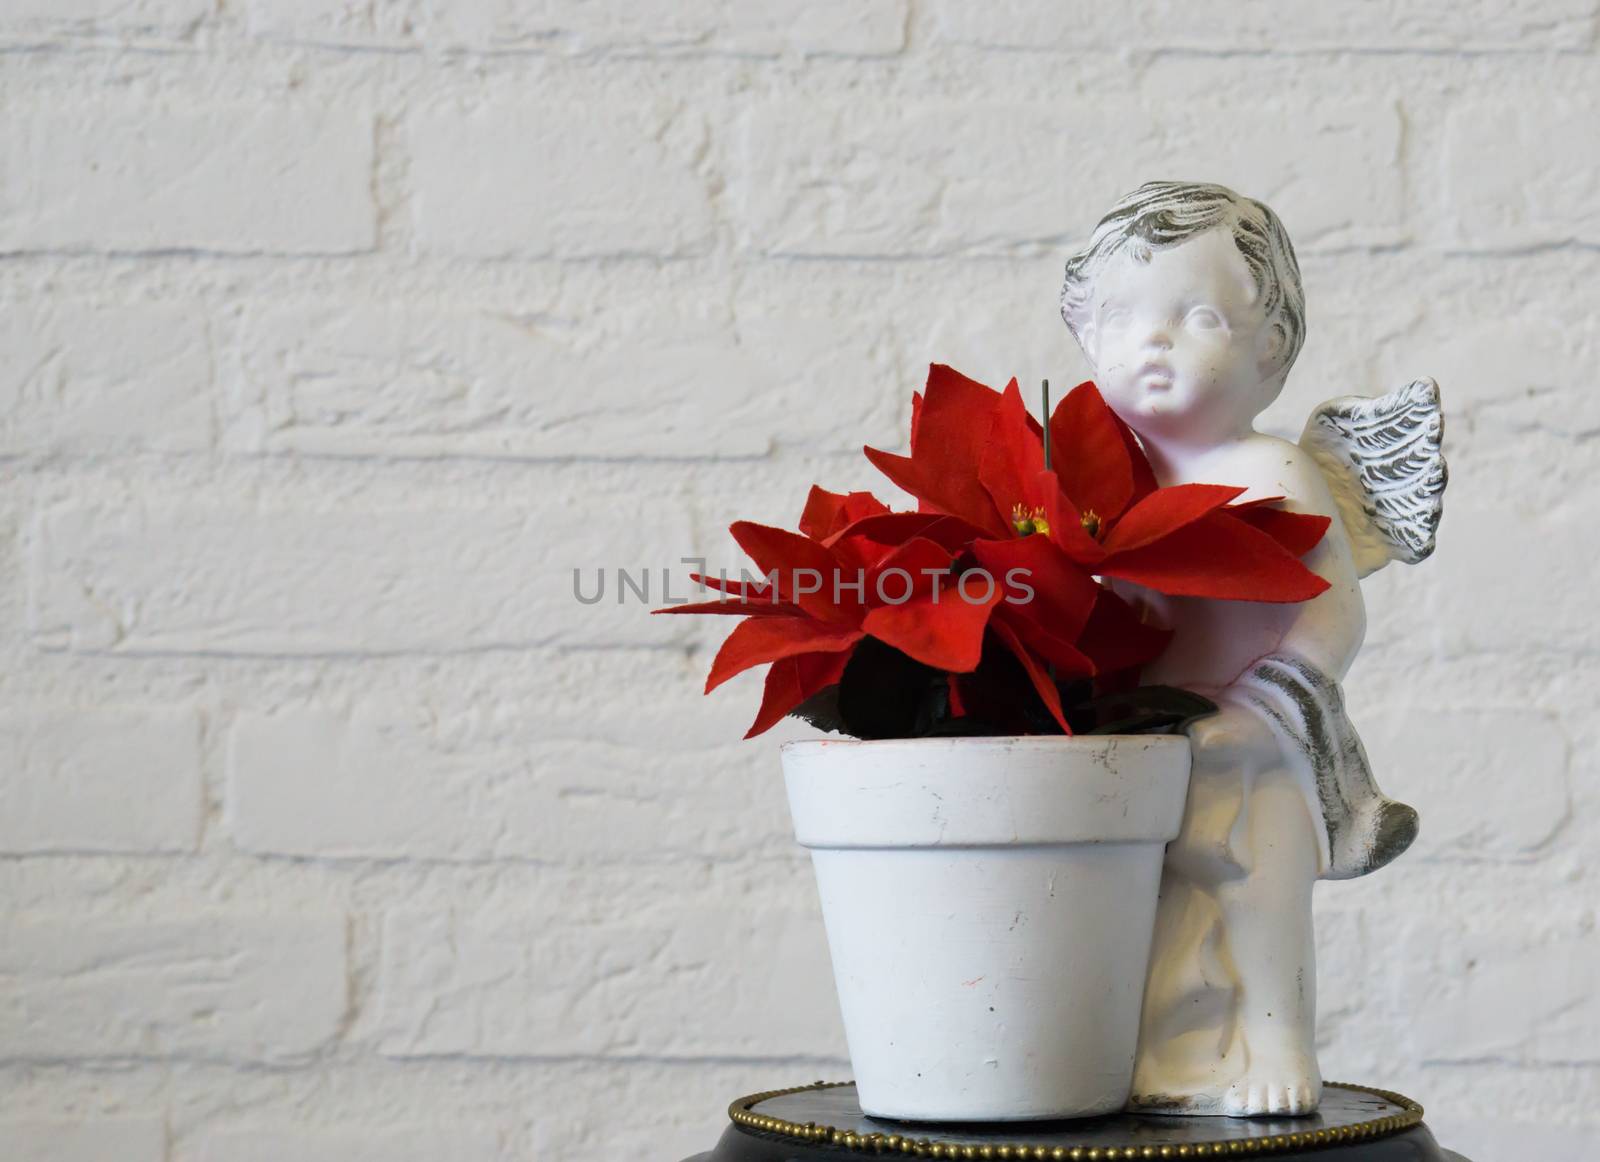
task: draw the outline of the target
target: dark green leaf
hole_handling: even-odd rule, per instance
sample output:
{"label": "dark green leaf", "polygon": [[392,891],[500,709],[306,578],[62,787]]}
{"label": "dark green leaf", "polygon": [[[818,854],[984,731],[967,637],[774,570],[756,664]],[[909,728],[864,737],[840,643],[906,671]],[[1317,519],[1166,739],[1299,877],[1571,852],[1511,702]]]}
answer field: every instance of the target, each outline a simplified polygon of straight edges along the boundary
{"label": "dark green leaf", "polygon": [[910,738],[927,732],[938,716],[938,699],[948,697],[942,674],[870,636],[859,642],[838,683],[838,709],[846,733],[862,739]]}
{"label": "dark green leaf", "polygon": [[806,722],[820,730],[838,733],[847,733],[839,708],[838,699],[839,688],[836,684],[827,687],[802,703],[790,712],[790,716]]}
{"label": "dark green leaf", "polygon": [[1133,690],[1092,699],[1082,708],[1092,715],[1094,725],[1081,733],[1093,734],[1160,733],[1181,733],[1190,722],[1216,712],[1216,704],[1203,696],[1175,687],[1155,685],[1138,687]]}

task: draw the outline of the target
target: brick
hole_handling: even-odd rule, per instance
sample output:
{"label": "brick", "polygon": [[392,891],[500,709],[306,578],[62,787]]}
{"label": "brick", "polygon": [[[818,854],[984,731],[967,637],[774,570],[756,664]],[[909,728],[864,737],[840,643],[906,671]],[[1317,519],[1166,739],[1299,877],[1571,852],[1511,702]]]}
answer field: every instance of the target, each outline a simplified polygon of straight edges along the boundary
{"label": "brick", "polygon": [[201,250],[234,253],[344,253],[369,249],[375,242],[376,217],[370,189],[374,147],[372,117],[343,106],[309,109],[217,105],[192,113],[126,101],[114,107],[11,109],[0,125],[0,164],[11,177],[0,189],[0,252]]}
{"label": "brick", "polygon": [[0,314],[0,452],[17,454],[113,450],[194,451],[208,448],[212,435],[211,354],[206,318],[194,305],[97,305],[60,301],[8,305]]}
{"label": "brick", "polygon": [[[1421,811],[1423,826],[1415,849],[1420,855],[1518,858],[1536,854],[1571,816],[1569,740],[1556,717],[1529,708],[1442,709],[1425,705],[1399,704],[1362,719],[1358,725],[1382,786]],[[1460,794],[1463,786],[1474,788],[1471,795]]]}
{"label": "brick", "polygon": [[1375,969],[1365,923],[1360,913],[1329,908],[1320,901],[1315,914],[1317,1030],[1319,1048],[1324,1052],[1332,1048],[1341,1056],[1349,1041],[1350,1029],[1364,1029],[1370,989],[1363,988],[1361,982],[1372,977]]}
{"label": "brick", "polygon": [[[1423,624],[1441,649],[1452,654],[1502,651],[1513,653],[1542,650],[1571,656],[1600,649],[1600,627],[1593,626],[1589,595],[1594,556],[1586,533],[1593,519],[1579,500],[1553,511],[1532,511],[1518,507],[1503,486],[1506,503],[1459,502],[1452,506],[1448,496],[1437,551],[1418,575],[1389,579],[1392,585],[1405,585],[1404,605],[1397,604],[1389,611],[1410,621],[1412,634]],[[1536,598],[1530,601],[1530,584],[1536,584]]]}
{"label": "brick", "polygon": [[184,852],[195,848],[205,810],[197,712],[163,707],[10,707],[0,710],[0,852]]}
{"label": "brick", "polygon": [[910,392],[923,386],[930,362],[946,363],[984,383],[1000,388],[1017,376],[1030,408],[1036,413],[1040,377],[1050,378],[1054,399],[1093,374],[1060,318],[1057,303],[1062,267],[1053,257],[1039,260],[1027,271],[973,287],[963,277],[960,293],[902,298],[877,309],[894,312],[908,338],[902,343],[904,362],[895,379],[901,428],[895,432],[895,444],[903,442],[909,429]]}
{"label": "brick", "polygon": [[[1417,1057],[1430,1062],[1493,1062],[1515,1064],[1600,1064],[1600,1008],[1592,984],[1600,975],[1600,938],[1590,917],[1560,925],[1533,909],[1526,920],[1517,915],[1491,927],[1466,928],[1467,916],[1418,922],[1406,941],[1405,994],[1414,1006],[1406,1040]],[[1554,898],[1539,902],[1546,916],[1560,906]]]}
{"label": "brick", "polygon": [[1528,0],[1510,5],[1483,0],[1465,6],[1445,0],[1427,0],[1396,6],[1381,0],[1296,8],[1292,14],[1269,0],[1252,0],[1228,5],[1225,13],[1215,5],[1198,5],[1169,0],[1143,5],[1048,5],[1019,0],[976,6],[957,0],[932,0],[932,37],[936,41],[1008,49],[1174,49],[1213,52],[1268,51],[1275,53],[1335,50],[1417,51],[1587,49],[1594,26],[1594,8],[1587,0]]}
{"label": "brick", "polygon": [[374,4],[369,0],[249,0],[245,8],[247,30],[252,37],[263,40],[339,48],[400,49],[415,47],[413,28],[416,12],[411,4]]}
{"label": "brick", "polygon": [[292,1062],[323,1047],[337,1036],[347,1005],[345,920],[340,915],[304,913],[288,916],[190,913],[142,918],[55,914],[19,914],[0,920],[0,977],[7,985],[0,997],[0,1054],[7,1060],[85,1060],[103,1058],[196,1058],[254,1062]]}
{"label": "brick", "polygon": [[574,0],[545,0],[535,6],[510,0],[431,0],[425,5],[374,6],[361,0],[253,0],[247,9],[249,33],[258,39],[329,47],[398,50],[417,49],[496,54],[525,53],[596,53],[770,56],[791,53],[808,56],[884,56],[899,53],[905,45],[908,0],[871,0],[865,4],[841,0],[783,0],[756,6],[725,0],[690,0],[651,12],[647,20],[615,7]]}
{"label": "brick", "polygon": [[161,1117],[92,1117],[86,1119],[0,1118],[0,1143],[4,1144],[6,1157],[22,1162],[166,1162],[166,1131]]}
{"label": "brick", "polygon": [[[670,567],[685,581],[681,557],[695,553],[684,502],[669,495],[595,494],[569,481],[539,491],[536,520],[523,504],[490,509],[340,510],[62,505],[44,513],[39,523],[31,568],[31,608],[34,639],[45,648],[147,652],[272,654],[448,652],[562,643],[642,645],[682,642],[697,631],[685,619],[649,618],[646,610],[661,598],[660,569]],[[648,604],[617,588],[615,569],[652,569]],[[594,594],[596,570],[605,570],[605,600],[588,606],[575,599],[573,572],[581,568],[583,593]],[[619,543],[617,523],[625,512],[628,536]]]}
{"label": "brick", "polygon": [[653,10],[647,20],[625,9],[573,0],[547,0],[534,6],[509,0],[434,0],[423,28],[423,38],[433,46],[495,52],[643,50],[769,55],[785,53],[855,56],[892,55],[905,47],[907,0],[784,0],[751,6],[731,0],[690,0]]}
{"label": "brick", "polygon": [[[726,1125],[725,1109],[731,1097],[780,1084],[774,1081],[763,1087],[762,1079],[780,1075],[796,1079],[781,1084],[802,1084],[816,1077],[843,1078],[851,1076],[847,1063],[790,1063],[757,1065],[714,1061],[664,1062],[630,1060],[565,1063],[544,1067],[550,1071],[539,1090],[541,1098],[533,1120],[532,1158],[543,1160],[613,1158],[686,1159],[698,1155],[715,1141]],[[620,1108],[650,1111],[648,1120],[611,1118],[605,1111]],[[594,1101],[593,1094],[606,1094],[603,1105]]]}
{"label": "brick", "polygon": [[[1200,173],[1274,205],[1301,250],[1396,241],[1404,235],[1398,157],[1399,121],[1394,108],[1383,104],[1333,101],[1307,106],[1196,109],[1192,104],[1149,109],[1114,102],[1051,107],[976,102],[873,109],[854,103],[771,104],[754,109],[744,128],[740,237],[747,247],[766,254],[806,256],[907,256],[1065,252],[1064,239],[1083,239],[1116,198],[1155,174]],[[1293,148],[1309,134],[1316,134],[1316,151]],[[1205,130],[1219,121],[1231,125],[1227,136]],[[997,181],[996,174],[1027,174],[1027,181]]]}
{"label": "brick", "polygon": [[295,1125],[236,1125],[208,1128],[191,1150],[183,1152],[180,1162],[279,1162],[290,1158],[298,1162],[436,1162],[447,1158],[455,1162],[509,1162],[514,1155],[503,1149],[502,1135],[490,1127],[469,1124],[445,1125],[434,1121],[409,1125],[401,1124],[321,1126]]}
{"label": "brick", "polygon": [[1537,424],[1549,431],[1577,436],[1600,426],[1600,399],[1571,378],[1569,369],[1595,356],[1596,342],[1582,318],[1570,318],[1555,310],[1536,315],[1464,317],[1460,311],[1431,311],[1416,330],[1383,341],[1380,357],[1380,383],[1397,386],[1425,373],[1440,383],[1446,410],[1448,440],[1456,440],[1455,420],[1468,416],[1500,437],[1496,445],[1503,446],[1509,431]]}
{"label": "brick", "polygon": [[[1405,931],[1415,910],[1415,900],[1429,891],[1419,874],[1429,866],[1408,855],[1401,870],[1356,880],[1324,883],[1315,893],[1317,1045],[1324,1073],[1336,1077],[1372,1078],[1410,1068],[1414,1060],[1397,1047],[1395,1029],[1410,1020],[1410,997],[1398,986],[1404,972],[1405,947],[1397,934]],[[1427,832],[1429,821],[1425,810],[1423,828]]]}
{"label": "brick", "polygon": [[696,170],[696,155],[703,143],[704,127],[649,102],[618,104],[488,106],[417,114],[409,126],[414,219],[419,245],[430,253],[478,257],[571,257],[638,254],[667,257],[704,253],[711,240],[712,214],[707,181]]}
{"label": "brick", "polygon": [[0,43],[11,41],[38,43],[66,37],[95,36],[169,40],[183,39],[193,32],[213,10],[208,0],[9,0],[0,14]]}
{"label": "brick", "polygon": [[570,906],[554,913],[446,913],[407,910],[391,913],[385,921],[379,983],[381,1051],[390,1056],[555,1057],[577,1054],[603,1056],[844,1056],[843,1040],[820,915],[773,906],[770,901],[758,909],[735,903],[726,908],[661,907],[639,922],[582,920]]}
{"label": "brick", "polygon": [[1437,233],[1444,244],[1464,250],[1485,251],[1577,243],[1588,245],[1600,244],[1600,211],[1591,194],[1600,182],[1600,152],[1580,145],[1592,139],[1596,113],[1595,103],[1555,99],[1532,101],[1508,96],[1496,102],[1475,102],[1453,106],[1445,122],[1443,157],[1437,187],[1430,187],[1430,201],[1440,209]]}
{"label": "brick", "polygon": [[[887,416],[899,393],[891,389],[893,346],[877,329],[814,310],[786,312],[752,306],[718,317],[672,312],[656,300],[583,318],[484,310],[321,304],[254,310],[245,322],[241,363],[255,417],[249,426],[267,450],[343,455],[472,456],[539,459],[765,455],[779,439],[786,445],[833,445],[888,433]],[[614,391],[615,406],[597,406],[597,391]],[[778,399],[805,399],[805,407],[774,407]]]}
{"label": "brick", "polygon": [[[1328,294],[1308,279],[1307,298],[1311,304],[1306,345],[1298,357],[1283,393],[1258,420],[1257,429],[1297,442],[1312,411],[1330,397],[1345,394],[1375,395],[1403,384],[1420,374],[1433,374],[1433,364],[1424,356],[1412,357],[1420,308],[1410,300],[1375,302],[1369,292],[1358,302],[1345,301],[1341,285]],[[1392,352],[1403,371],[1379,372],[1380,354]],[[1454,409],[1457,399],[1447,390],[1447,408]]]}
{"label": "brick", "polygon": [[[785,850],[789,839],[774,757],[767,749],[728,745],[716,751],[669,752],[669,737],[650,747],[622,747],[604,740],[611,715],[592,711],[582,717],[591,739],[560,738],[561,730],[535,713],[525,726],[506,721],[512,708],[497,714],[498,724],[473,711],[436,717],[365,703],[345,712],[313,709],[241,714],[229,740],[228,826],[236,844],[249,851],[291,855],[468,860],[511,858],[562,860],[724,856],[764,848]],[[730,728],[724,737],[736,740],[743,730]]]}

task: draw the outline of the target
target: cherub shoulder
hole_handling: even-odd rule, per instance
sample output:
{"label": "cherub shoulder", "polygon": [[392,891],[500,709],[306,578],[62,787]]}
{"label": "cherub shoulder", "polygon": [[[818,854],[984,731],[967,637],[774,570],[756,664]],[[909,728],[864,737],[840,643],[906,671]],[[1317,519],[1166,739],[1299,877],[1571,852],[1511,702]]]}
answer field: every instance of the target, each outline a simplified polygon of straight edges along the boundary
{"label": "cherub shoulder", "polygon": [[1225,480],[1220,474],[1216,482],[1247,487],[1246,500],[1274,496],[1284,497],[1289,508],[1334,517],[1338,510],[1324,473],[1313,457],[1298,445],[1266,434],[1256,434],[1229,449],[1224,468],[1231,473]]}

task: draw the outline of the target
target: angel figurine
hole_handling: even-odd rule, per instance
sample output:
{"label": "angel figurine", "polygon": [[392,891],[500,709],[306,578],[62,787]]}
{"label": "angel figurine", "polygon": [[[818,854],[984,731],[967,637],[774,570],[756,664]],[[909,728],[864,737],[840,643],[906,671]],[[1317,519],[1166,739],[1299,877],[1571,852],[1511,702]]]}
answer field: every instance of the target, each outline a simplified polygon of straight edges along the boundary
{"label": "angel figurine", "polygon": [[1166,852],[1130,1109],[1172,1114],[1297,1115],[1315,1111],[1322,1086],[1316,1055],[1312,887],[1317,879],[1363,876],[1399,856],[1417,834],[1417,813],[1379,792],[1339,687],[1363,639],[1365,618],[1359,580],[1392,560],[1418,562],[1432,552],[1446,480],[1438,388],[1425,378],[1380,398],[1342,397],[1315,409],[1297,445],[1255,431],[1253,421],[1279,394],[1305,337],[1303,292],[1295,253],[1279,219],[1268,207],[1218,185],[1156,181],[1125,197],[1099,222],[1086,248],[1067,263],[1060,309],[1109,404],[1138,435],[1162,485],[1199,481],[1248,487],[1243,500],[1278,498],[1285,509],[1329,517],[1329,531],[1304,560],[1330,587],[1309,603],[1285,605],[1132,594],[1175,635],[1146,681],[1190,688],[1214,699],[1220,711],[1191,727],[1193,769],[1182,831]]}

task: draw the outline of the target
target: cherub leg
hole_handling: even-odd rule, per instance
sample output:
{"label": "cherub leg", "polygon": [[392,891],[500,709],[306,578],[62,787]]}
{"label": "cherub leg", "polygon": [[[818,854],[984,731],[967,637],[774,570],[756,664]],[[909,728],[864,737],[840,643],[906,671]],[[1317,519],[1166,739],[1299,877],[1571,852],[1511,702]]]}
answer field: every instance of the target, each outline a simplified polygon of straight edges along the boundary
{"label": "cherub leg", "polygon": [[1236,846],[1248,854],[1248,874],[1218,885],[1217,894],[1229,947],[1240,980],[1238,1028],[1246,1065],[1224,1096],[1223,1111],[1234,1116],[1312,1113],[1320,1099],[1321,1081],[1315,1054],[1315,975],[1311,893],[1319,872],[1317,843],[1306,795],[1290,772],[1272,767],[1254,775],[1238,825],[1244,832]]}
{"label": "cherub leg", "polygon": [[1195,767],[1180,835],[1168,848],[1162,878],[1130,1108],[1169,1114],[1220,1114],[1232,1081],[1243,1072],[1244,1058],[1238,1036],[1239,975],[1228,947],[1219,889],[1246,874],[1229,845],[1244,806],[1245,781],[1236,767],[1202,760]]}
{"label": "cherub leg", "polygon": [[1233,1044],[1238,997],[1237,978],[1224,943],[1220,911],[1211,885],[1193,880],[1170,861],[1163,875],[1151,965],[1143,1003],[1141,1033],[1129,1108],[1155,1113],[1178,1114],[1219,1113],[1230,1083],[1239,1071],[1241,1060]]}

